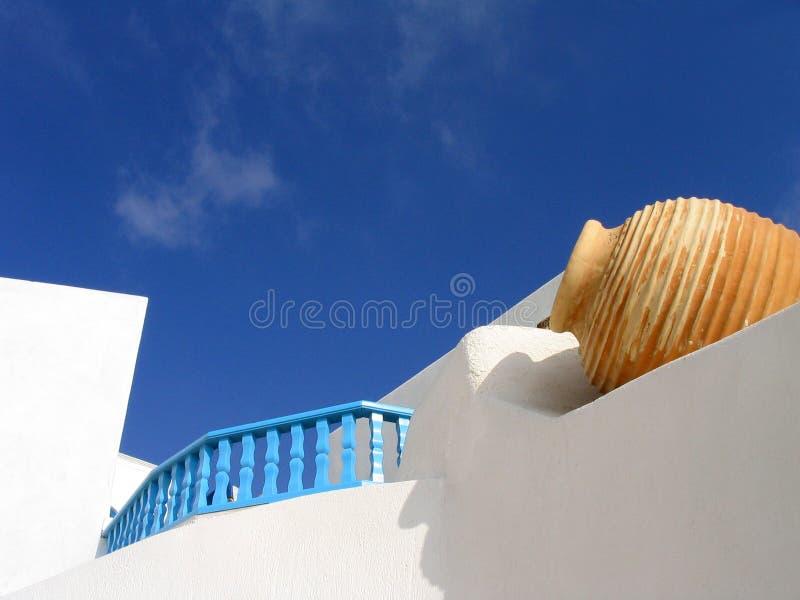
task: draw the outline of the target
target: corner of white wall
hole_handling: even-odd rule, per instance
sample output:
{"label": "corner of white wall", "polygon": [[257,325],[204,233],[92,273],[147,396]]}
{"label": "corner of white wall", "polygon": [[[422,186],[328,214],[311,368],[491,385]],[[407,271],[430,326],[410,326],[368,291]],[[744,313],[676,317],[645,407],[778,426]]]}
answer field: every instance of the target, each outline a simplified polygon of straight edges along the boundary
{"label": "corner of white wall", "polygon": [[111,493],[110,506],[118,511],[128,500],[142,482],[147,476],[156,466],[156,465],[128,455],[119,452],[115,464]]}
{"label": "corner of white wall", "polygon": [[[483,433],[482,428],[488,423],[484,412],[504,408],[512,419],[515,412],[524,411],[549,419],[594,400],[598,395],[583,375],[577,351],[577,340],[570,333],[558,334],[549,330],[516,326],[490,325],[475,329],[465,335],[453,351],[449,353],[416,410],[409,430],[398,478],[402,480],[432,477],[455,476],[455,464],[468,464],[471,459],[470,449]],[[504,400],[503,407],[498,407],[496,399]]]}
{"label": "corner of white wall", "polygon": [[0,278],[0,452],[4,458],[4,481],[10,485],[0,496],[0,595],[58,573],[95,556],[99,530],[109,510],[111,486],[147,304],[147,298],[56,285]]}
{"label": "corner of white wall", "polygon": [[[800,572],[791,565],[800,551],[799,471],[796,466],[800,448],[800,379],[797,375],[800,303],[707,347],[663,366],[589,403],[598,395],[589,388],[572,340],[544,329],[490,327],[476,330],[464,337],[421,400],[409,429],[400,475],[402,480],[436,476],[444,480],[446,514],[442,542],[447,561],[444,596],[458,598],[617,598],[676,597],[685,598],[794,597],[800,586]],[[585,405],[569,411],[569,397]]]}

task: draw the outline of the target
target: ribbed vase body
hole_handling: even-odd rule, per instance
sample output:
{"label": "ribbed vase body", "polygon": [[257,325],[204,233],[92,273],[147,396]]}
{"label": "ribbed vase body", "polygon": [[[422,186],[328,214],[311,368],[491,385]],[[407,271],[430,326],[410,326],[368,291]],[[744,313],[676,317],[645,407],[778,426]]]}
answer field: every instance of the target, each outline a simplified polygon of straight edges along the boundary
{"label": "ribbed vase body", "polygon": [[749,211],[716,200],[679,198],[644,207],[616,229],[607,230],[594,220],[587,223],[576,245],[555,300],[550,325],[554,331],[572,331],[579,340],[582,363],[592,384],[605,393],[663,364],[712,343],[800,300],[800,238],[797,233]]}

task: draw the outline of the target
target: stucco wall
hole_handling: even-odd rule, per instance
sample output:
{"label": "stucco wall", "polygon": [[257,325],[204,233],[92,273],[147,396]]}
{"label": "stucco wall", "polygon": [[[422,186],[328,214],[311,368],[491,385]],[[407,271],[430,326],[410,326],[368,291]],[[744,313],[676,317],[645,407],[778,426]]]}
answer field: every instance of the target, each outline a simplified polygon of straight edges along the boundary
{"label": "stucco wall", "polygon": [[[562,277],[563,272],[552,279],[512,307],[490,325],[505,325],[535,328],[537,324],[549,316],[555,296]],[[380,399],[379,402],[412,408],[416,408],[428,393],[432,384],[439,378],[443,365],[447,362],[450,352],[436,360],[427,367]]]}
{"label": "stucco wall", "polygon": [[0,594],[52,575],[94,557],[100,528],[109,510],[111,482],[120,441],[146,307],[146,298],[0,278],[0,453],[3,457],[3,491],[0,495]]}
{"label": "stucco wall", "polygon": [[[111,487],[110,508],[117,512],[136,490],[139,485],[155,466],[150,463],[122,453],[118,453],[115,464]],[[96,557],[103,556],[107,551],[107,539],[100,537],[99,531],[98,534]],[[108,511],[101,529],[104,530],[111,523],[112,519]]]}
{"label": "stucco wall", "polygon": [[[433,564],[430,574],[451,599],[523,598],[796,598],[800,583],[795,557],[800,556],[800,380],[797,376],[800,304],[719,342],[659,369],[577,409],[560,415],[564,398],[590,399],[590,394],[562,387],[576,384],[577,354],[558,347],[569,344],[568,335],[533,329],[482,328],[469,334],[454,352],[446,371],[416,411],[400,476],[412,477],[441,475],[446,481],[444,529],[430,532],[445,549],[446,568]],[[429,552],[422,550],[422,572]]]}
{"label": "stucco wall", "polygon": [[[360,598],[401,600],[442,598],[441,592],[429,579],[443,555],[431,532],[440,531],[442,484],[438,481],[421,481],[349,489],[199,517],[180,527],[130,546],[11,596],[15,599],[138,600],[145,598],[265,598],[306,600],[328,598]],[[419,566],[424,544],[428,559],[425,574]]]}
{"label": "stucco wall", "polygon": [[722,341],[650,373],[598,399],[581,371],[574,336],[526,327],[487,326],[471,332],[444,359],[421,398],[410,429],[400,477],[420,480],[317,495],[259,507],[200,517],[184,527],[137,544],[24,591],[17,598],[264,597],[299,598],[445,598],[454,600],[496,598],[794,598],[800,586],[800,573],[794,565],[800,552],[800,379],[796,377],[800,305],[796,305]]}
{"label": "stucco wall", "polygon": [[156,466],[150,463],[123,453],[119,453],[115,462],[115,468],[113,478],[111,494],[111,505],[115,510],[119,510],[136,490],[143,480],[152,470]]}
{"label": "stucco wall", "polygon": [[[550,280],[511,308],[492,323],[492,325],[509,325],[528,328],[533,328],[549,315],[563,272]],[[411,408],[416,408],[424,398],[431,394],[431,390],[438,382],[456,349],[444,355],[380,399],[379,402]],[[369,428],[362,421],[357,428],[357,476],[365,479],[369,473]],[[384,474],[387,482],[398,481],[396,462],[387,450],[384,465]],[[338,481],[341,475],[341,455],[335,452],[331,454],[330,472],[332,481]],[[385,425],[383,430],[386,449],[396,448],[397,438],[395,428]],[[341,430],[331,433],[331,447],[337,449],[341,447]]]}

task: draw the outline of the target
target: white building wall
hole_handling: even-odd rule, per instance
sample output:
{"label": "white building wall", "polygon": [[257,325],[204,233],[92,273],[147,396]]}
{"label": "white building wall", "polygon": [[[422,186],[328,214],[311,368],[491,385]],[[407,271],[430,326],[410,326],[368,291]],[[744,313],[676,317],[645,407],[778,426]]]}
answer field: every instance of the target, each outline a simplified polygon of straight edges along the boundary
{"label": "white building wall", "polygon": [[[523,299],[494,321],[490,325],[506,325],[533,328],[550,315],[554,299],[564,273],[560,273],[528,296]],[[432,387],[436,384],[456,349],[438,359],[380,399],[379,402],[410,408],[416,408],[424,398],[430,395]],[[369,428],[364,421],[357,425],[357,477],[366,478],[369,473]],[[384,474],[387,482],[398,481],[397,466],[391,454],[397,443],[396,429],[385,424],[383,431],[387,458],[384,463]],[[333,452],[331,456],[330,472],[332,481],[339,481],[341,474],[342,462],[340,453]],[[331,433],[331,449],[341,448],[341,429]]]}
{"label": "white building wall", "polygon": [[[561,273],[523,299],[494,321],[490,325],[504,325],[534,328],[542,321],[550,315],[554,299],[563,274]],[[450,352],[436,360],[427,367],[380,399],[379,402],[412,408],[416,408],[428,393],[432,385],[440,376],[443,365],[447,362]]]}
{"label": "white building wall", "polygon": [[0,595],[63,571],[94,557],[100,528],[109,510],[111,483],[125,415],[147,302],[145,298],[68,287],[0,278],[0,453],[3,457],[3,488],[0,497]]}
{"label": "white building wall", "polygon": [[[15,599],[111,600],[155,598],[215,598],[302,600],[330,598],[366,598],[378,600],[436,600],[444,597],[433,581],[442,553],[433,536],[441,529],[441,481],[396,483],[324,493],[261,506],[206,515],[190,521],[180,527],[132,545],[11,596]],[[424,552],[430,553],[424,574],[418,557]]]}
{"label": "white building wall", "polygon": [[800,585],[796,559],[800,554],[800,379],[797,375],[800,303],[711,346],[662,367],[575,410],[561,414],[567,400],[588,401],[593,393],[576,387],[582,375],[575,351],[563,348],[575,342],[571,335],[535,329],[488,327],[470,333],[454,352],[440,379],[417,409],[408,438],[400,477],[440,476],[446,481],[444,530],[430,532],[445,549],[446,568],[432,562],[430,574],[424,564],[431,555],[426,546],[420,557],[423,572],[433,577],[447,598],[470,599],[503,598],[699,598],[796,598]]}
{"label": "white building wall", "polygon": [[111,506],[118,512],[135,491],[145,478],[156,466],[140,459],[127,455],[123,453],[119,453],[116,460],[111,493]]}
{"label": "white building wall", "polygon": [[493,326],[476,329],[442,360],[439,370],[422,396],[412,423],[399,476],[413,481],[339,491],[197,518],[188,525],[137,544],[23,591],[16,598],[266,597],[271,598],[577,598],[793,598],[800,587],[800,571],[794,566],[800,551],[800,401],[800,378],[796,377],[800,305],[796,305],[722,341],[662,367],[598,399],[582,373],[574,336],[526,327]]}

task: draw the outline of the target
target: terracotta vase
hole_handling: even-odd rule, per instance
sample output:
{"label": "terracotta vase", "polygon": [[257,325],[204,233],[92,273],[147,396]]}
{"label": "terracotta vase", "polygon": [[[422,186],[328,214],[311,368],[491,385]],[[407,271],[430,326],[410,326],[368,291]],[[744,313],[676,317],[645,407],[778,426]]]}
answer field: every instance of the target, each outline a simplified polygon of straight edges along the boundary
{"label": "terracotta vase", "polygon": [[712,343],[800,300],[800,235],[759,215],[717,200],[680,198],[648,205],[615,229],[606,229],[597,221],[587,221],[572,253],[555,299],[549,325],[554,332],[570,331],[579,339],[582,365],[592,384],[605,393],[659,366]]}

